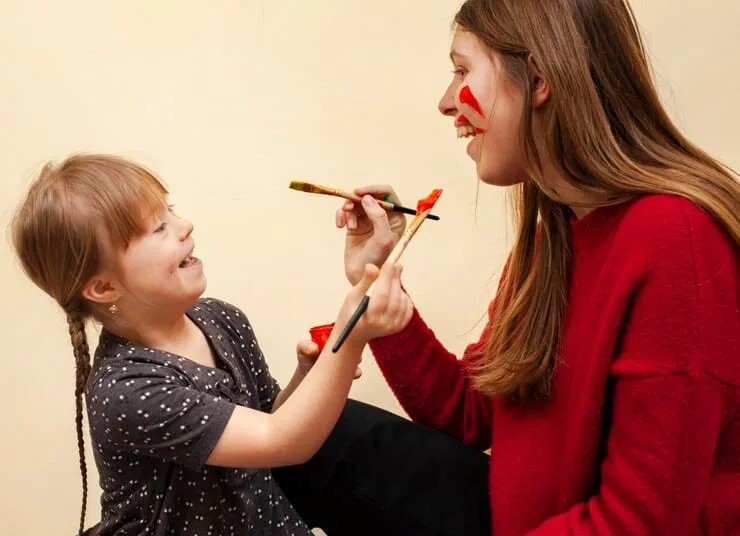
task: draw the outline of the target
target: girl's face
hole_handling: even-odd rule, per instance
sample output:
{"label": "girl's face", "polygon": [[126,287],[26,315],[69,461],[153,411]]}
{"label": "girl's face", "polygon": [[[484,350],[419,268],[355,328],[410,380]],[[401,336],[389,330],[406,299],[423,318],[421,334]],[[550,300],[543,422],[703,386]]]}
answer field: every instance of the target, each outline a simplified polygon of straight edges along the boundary
{"label": "girl's face", "polygon": [[192,238],[193,224],[175,215],[171,209],[163,204],[162,212],[147,219],[145,232],[131,241],[127,249],[123,251],[114,251],[109,244],[103,244],[104,271],[87,287],[105,294],[105,299],[96,301],[115,303],[126,317],[132,320],[138,314],[145,318],[160,310],[164,315],[174,311],[184,312],[205,292],[206,282],[202,262],[193,256],[194,242]]}
{"label": "girl's face", "polygon": [[520,139],[520,125],[524,101],[521,92],[504,72],[498,55],[489,51],[473,34],[462,29],[457,29],[453,38],[450,55],[454,68],[454,77],[439,103],[439,110],[443,114],[454,118],[459,138],[469,139],[466,153],[474,160],[480,180],[491,185],[506,186],[515,184],[525,180],[524,152]]}

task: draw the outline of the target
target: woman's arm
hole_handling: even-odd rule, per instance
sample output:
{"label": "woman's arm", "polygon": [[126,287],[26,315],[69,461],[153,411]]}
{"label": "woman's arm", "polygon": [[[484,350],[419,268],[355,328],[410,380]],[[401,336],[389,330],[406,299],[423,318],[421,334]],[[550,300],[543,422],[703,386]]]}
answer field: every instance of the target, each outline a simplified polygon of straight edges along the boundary
{"label": "woman's arm", "polygon": [[484,330],[477,342],[467,347],[461,361],[445,348],[415,310],[411,320],[406,328],[398,334],[371,341],[370,346],[382,373],[401,405],[413,420],[440,430],[459,439],[465,443],[484,450],[490,447],[492,434],[492,400],[472,387],[467,365],[478,358],[487,341],[488,327]]}

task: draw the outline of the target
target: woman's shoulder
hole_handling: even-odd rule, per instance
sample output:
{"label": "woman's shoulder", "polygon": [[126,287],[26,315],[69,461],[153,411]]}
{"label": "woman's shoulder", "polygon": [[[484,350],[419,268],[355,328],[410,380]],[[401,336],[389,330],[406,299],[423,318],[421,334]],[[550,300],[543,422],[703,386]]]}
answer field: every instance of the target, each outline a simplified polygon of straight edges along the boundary
{"label": "woman's shoulder", "polygon": [[724,232],[725,228],[706,208],[689,199],[677,195],[661,194],[650,194],[639,197],[626,205],[622,224],[629,224],[644,232],[654,231],[664,233],[693,231],[710,232]]}
{"label": "woman's shoulder", "polygon": [[674,195],[660,194],[651,194],[642,196],[626,204],[619,219],[619,236],[623,239],[629,240],[632,245],[643,249],[646,256],[651,252],[671,256],[672,252],[686,252],[696,256],[708,251],[712,251],[729,259],[737,255],[738,243],[730,234],[725,224],[706,208],[689,199]]}

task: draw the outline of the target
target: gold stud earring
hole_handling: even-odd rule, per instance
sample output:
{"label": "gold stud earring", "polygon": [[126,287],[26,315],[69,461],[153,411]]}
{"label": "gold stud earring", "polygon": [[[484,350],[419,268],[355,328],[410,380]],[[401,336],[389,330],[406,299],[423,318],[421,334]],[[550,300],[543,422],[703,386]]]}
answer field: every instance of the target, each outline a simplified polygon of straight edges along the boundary
{"label": "gold stud earring", "polygon": [[108,309],[111,315],[116,315],[119,311],[119,309],[117,305],[115,304],[111,304]]}

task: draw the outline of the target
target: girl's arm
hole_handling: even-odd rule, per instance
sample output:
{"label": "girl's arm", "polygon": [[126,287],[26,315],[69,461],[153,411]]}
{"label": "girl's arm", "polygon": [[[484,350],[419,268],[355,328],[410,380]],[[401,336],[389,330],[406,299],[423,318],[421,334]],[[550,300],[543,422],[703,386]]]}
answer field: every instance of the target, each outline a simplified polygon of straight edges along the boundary
{"label": "girl's arm", "polygon": [[185,377],[178,375],[176,368],[129,360],[123,356],[102,367],[93,380],[89,393],[90,421],[94,439],[102,450],[121,453],[132,451],[199,469],[203,464],[239,468],[273,467],[299,464],[309,459],[326,439],[342,411],[364,347],[370,338],[399,331],[411,317],[412,305],[400,286],[400,270],[390,265],[382,269],[367,311],[339,352],[331,353],[331,346],[377,272],[377,268],[370,268],[365,278],[348,295],[326,349],[294,392],[274,413],[237,405],[219,395],[219,385],[215,384],[206,393],[193,389]]}
{"label": "girl's arm", "polygon": [[[276,400],[276,408],[272,414],[240,406],[236,407],[207,461],[211,465],[234,467],[274,467],[304,463],[311,458],[323,443],[339,417],[346,401],[364,346],[348,340],[336,354],[331,353],[330,347],[326,348],[313,367],[304,377],[298,371]],[[329,347],[336,338],[337,332],[330,337]]]}
{"label": "girl's arm", "polygon": [[350,294],[323,351],[309,372],[285,401],[272,414],[241,407],[236,408],[208,459],[208,464],[233,467],[272,467],[302,463],[311,458],[324,442],[338,419],[344,406],[367,340],[376,336],[399,331],[410,320],[412,304],[400,287],[400,267],[384,264],[366,313],[338,352],[331,352],[332,346],[372,280],[377,268],[369,267],[363,280]]}
{"label": "girl's arm", "polygon": [[296,368],[289,382],[278,394],[275,398],[272,407],[273,414],[291,395],[305,378],[310,369],[307,369],[299,364]]}

